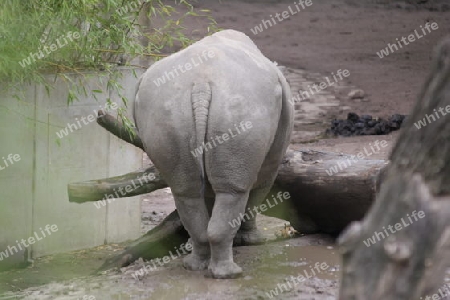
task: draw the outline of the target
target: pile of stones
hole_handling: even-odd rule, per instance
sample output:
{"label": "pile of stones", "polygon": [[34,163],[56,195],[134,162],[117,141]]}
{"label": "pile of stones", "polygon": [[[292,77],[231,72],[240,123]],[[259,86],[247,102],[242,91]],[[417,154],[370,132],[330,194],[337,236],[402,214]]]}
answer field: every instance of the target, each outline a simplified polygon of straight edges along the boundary
{"label": "pile of stones", "polygon": [[400,128],[406,116],[399,114],[395,114],[390,117],[386,119],[380,118],[374,118],[370,115],[364,115],[358,116],[356,113],[350,112],[347,117],[347,119],[335,119],[331,121],[331,128],[326,130],[327,135],[338,136],[371,135],[385,135]]}

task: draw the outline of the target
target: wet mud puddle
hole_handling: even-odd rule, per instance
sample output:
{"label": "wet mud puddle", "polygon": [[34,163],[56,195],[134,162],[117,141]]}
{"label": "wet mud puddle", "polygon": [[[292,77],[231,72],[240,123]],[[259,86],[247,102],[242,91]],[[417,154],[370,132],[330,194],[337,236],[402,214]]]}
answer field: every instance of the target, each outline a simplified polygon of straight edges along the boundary
{"label": "wet mud puddle", "polygon": [[[152,292],[152,299],[281,299],[328,299],[336,299],[337,285],[340,274],[340,258],[335,246],[293,246],[288,243],[276,246],[269,245],[266,249],[262,249],[263,254],[259,253],[257,258],[255,252],[250,259],[247,252],[260,247],[241,247],[235,249],[236,262],[244,268],[244,274],[242,278],[226,280],[217,280],[205,278],[203,274],[186,278],[181,274],[164,283]],[[314,294],[322,296],[317,298]]]}
{"label": "wet mud puddle", "polygon": [[[338,284],[340,273],[340,256],[331,238],[320,235],[310,235],[261,245],[237,247],[233,249],[235,261],[243,268],[243,276],[236,279],[218,280],[205,277],[206,271],[193,272],[185,270],[182,265],[182,259],[178,258],[137,279],[132,275],[143,266],[137,262],[120,270],[114,270],[98,276],[91,276],[81,275],[76,278],[64,280],[56,280],[46,284],[22,289],[12,293],[0,294],[0,299],[31,299],[45,300],[50,299],[67,300],[90,299],[109,299],[124,300],[139,299],[176,300],[180,299],[187,300],[211,300],[236,299],[240,300],[255,299],[277,299],[332,300],[337,298]],[[38,271],[29,270],[25,272],[31,276],[49,276],[55,271],[56,260],[45,265],[35,266]],[[79,260],[79,264],[93,264],[88,260]]]}

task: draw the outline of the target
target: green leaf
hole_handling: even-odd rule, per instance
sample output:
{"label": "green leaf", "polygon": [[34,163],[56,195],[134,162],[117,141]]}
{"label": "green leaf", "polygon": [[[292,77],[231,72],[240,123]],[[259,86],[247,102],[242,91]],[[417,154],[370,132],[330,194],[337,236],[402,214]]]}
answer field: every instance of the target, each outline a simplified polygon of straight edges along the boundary
{"label": "green leaf", "polygon": [[[104,92],[104,82],[106,81],[107,93],[122,100],[122,106],[126,107],[128,102],[125,96],[125,88],[119,85],[122,70],[117,67],[118,63],[126,65],[137,57],[148,56],[158,60],[162,58],[154,55],[171,51],[171,46],[178,48],[188,46],[194,42],[191,37],[185,34],[184,25],[194,18],[204,18],[207,23],[208,32],[217,31],[217,24],[209,14],[209,9],[195,9],[188,0],[180,0],[169,6],[160,0],[144,0],[147,5],[139,5],[141,10],[148,9],[144,12],[157,27],[143,29],[138,22],[139,10],[129,5],[135,0],[75,0],[71,1],[51,0],[2,0],[0,8],[0,79],[8,89],[4,91],[16,95],[18,101],[24,101],[26,96],[23,90],[24,84],[35,83],[43,86],[48,95],[55,82],[66,85],[68,89],[67,104],[71,105],[80,95],[89,96],[85,79],[95,77],[100,82],[90,93],[93,97]],[[43,50],[45,46],[49,47],[54,44],[59,46],[48,54]],[[48,80],[48,76],[42,74],[55,74],[55,81]],[[148,46],[144,46],[138,42],[144,38],[148,41]],[[124,126],[133,126],[132,121],[126,121]],[[169,16],[177,15],[179,10],[181,18],[173,18]],[[61,47],[57,44],[58,39],[63,42]]]}

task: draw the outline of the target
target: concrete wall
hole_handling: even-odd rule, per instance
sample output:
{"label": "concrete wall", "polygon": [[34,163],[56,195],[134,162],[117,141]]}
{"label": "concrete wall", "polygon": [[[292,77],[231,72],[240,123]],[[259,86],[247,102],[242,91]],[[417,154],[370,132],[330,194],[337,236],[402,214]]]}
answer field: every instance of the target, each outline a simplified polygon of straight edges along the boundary
{"label": "concrete wall", "polygon": [[[23,100],[19,100],[11,95],[3,95],[0,104],[0,269],[25,261],[30,258],[61,252],[91,247],[107,243],[114,243],[136,238],[140,235],[141,208],[139,197],[119,199],[98,209],[92,203],[76,204],[68,202],[67,187],[68,183],[120,175],[142,167],[142,152],[111,135],[94,122],[82,126],[60,139],[56,133],[71,123],[94,114],[94,110],[104,107],[108,96],[121,105],[121,100],[106,88],[106,80],[90,79],[84,84],[87,90],[96,89],[105,91],[97,96],[98,101],[81,96],[79,101],[67,106],[68,87],[65,81],[48,77],[55,89],[48,95],[43,85],[30,85],[23,88]],[[127,99],[133,100],[137,79],[130,70],[124,70],[120,84],[126,88]],[[29,247],[17,246],[17,242],[35,236],[35,243]],[[20,154],[20,160],[12,164],[3,161],[10,154]],[[46,233],[45,225],[57,225],[57,232]]]}

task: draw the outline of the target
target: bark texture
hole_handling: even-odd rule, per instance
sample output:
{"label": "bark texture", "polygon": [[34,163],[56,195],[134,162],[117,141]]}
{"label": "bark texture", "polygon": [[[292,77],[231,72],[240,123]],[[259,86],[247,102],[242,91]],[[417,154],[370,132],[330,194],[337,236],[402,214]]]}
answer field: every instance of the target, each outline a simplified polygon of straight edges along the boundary
{"label": "bark texture", "polygon": [[[286,220],[300,233],[316,233],[321,232],[337,234],[352,221],[360,220],[364,215],[374,199],[377,187],[376,180],[381,169],[385,168],[386,162],[382,160],[355,160],[348,155],[314,151],[295,151],[289,150],[280,166],[279,174],[272,189],[266,199],[272,206],[264,214]],[[149,193],[155,190],[168,187],[154,166],[149,166],[141,170],[115,177],[69,184],[68,189],[70,202],[82,203],[92,201],[106,201],[113,198],[120,198]],[[162,257],[187,240],[188,236],[181,223],[175,210],[158,226],[139,239],[130,244],[124,252],[106,261],[100,270],[104,270],[114,267],[121,267],[129,264],[140,257],[147,259]],[[100,112],[97,121],[104,128],[125,141],[143,149],[142,141],[137,135],[131,136],[126,132],[122,124],[113,116]],[[272,195],[276,196],[280,192],[289,192],[290,198],[274,205]],[[330,174],[332,168],[339,168],[337,173]]]}
{"label": "bark texture", "polygon": [[161,177],[157,169],[153,166],[150,166],[141,170],[114,177],[69,184],[68,187],[69,202],[81,203],[95,201],[107,201],[108,199],[130,197],[149,193],[156,190],[167,187],[167,185]]}
{"label": "bark texture", "polygon": [[[322,232],[337,234],[352,221],[361,219],[375,198],[377,173],[387,164],[381,160],[362,160],[354,162],[345,169],[331,176],[325,171],[341,162],[348,162],[350,156],[341,154],[312,151],[289,151],[280,167],[279,174],[275,184],[266,198],[272,205],[264,214],[286,220],[300,233],[315,233]],[[118,198],[148,193],[167,186],[154,167],[151,166],[143,170],[116,177],[70,184],[68,189],[70,201],[80,203],[105,199],[109,195],[118,195]],[[175,210],[159,225],[140,238],[130,244],[123,252],[112,258],[107,260],[99,271],[126,266],[141,257],[147,260],[165,256],[176,247],[187,241],[188,236]],[[274,205],[272,195],[276,196],[279,191],[284,192],[288,191],[291,197]],[[134,185],[139,187],[124,195],[116,191],[123,190]],[[147,183],[141,186],[137,184],[139,181]],[[142,178],[147,178],[145,182]]]}
{"label": "bark texture", "polygon": [[[378,174],[387,164],[382,160],[353,160],[347,155],[327,152],[309,151],[288,151],[280,168],[275,184],[266,198],[266,202],[269,207],[263,214],[289,221],[296,230],[302,233],[320,233],[339,234],[350,222],[361,219],[367,211],[375,198]],[[69,201],[79,203],[94,201],[109,201],[107,199],[129,197],[148,193],[168,186],[153,165],[141,170],[123,175],[114,177],[68,184]],[[291,198],[275,204],[271,195],[276,196],[280,192],[289,192]],[[329,170],[345,163],[347,167],[332,175],[328,174]]]}
{"label": "bark texture", "polygon": [[[382,160],[355,160],[349,155],[328,152],[308,151],[288,151],[280,168],[273,190],[277,188],[289,192],[291,196],[289,201],[297,218],[288,218],[292,226],[302,233],[313,233],[320,232],[332,234],[339,234],[350,222],[362,219],[374,200],[377,189],[378,176],[380,172],[388,163]],[[269,210],[267,214],[284,219],[283,215],[273,215]],[[333,168],[337,173],[330,173]]]}
{"label": "bark texture", "polygon": [[103,112],[104,111],[98,111],[97,123],[111,133],[121,139],[145,151],[143,144],[136,131],[131,129],[131,132],[127,131],[121,121],[113,116]]}
{"label": "bark texture", "polygon": [[170,214],[156,227],[140,238],[134,241],[121,253],[111,258],[106,260],[102,267],[97,270],[97,272],[103,271],[117,267],[125,267],[140,258],[147,260],[155,258],[161,258],[169,254],[169,252],[176,253],[176,250],[180,248],[180,245],[187,242],[189,235],[183,226],[176,210]]}
{"label": "bark texture", "polygon": [[[391,164],[387,167],[380,191],[372,208],[362,222],[355,222],[346,230],[339,240],[343,257],[343,275],[340,293],[340,300],[378,299],[389,300],[432,299],[450,299],[443,293],[445,273],[450,267],[450,115],[444,116],[450,113],[450,40],[448,39],[438,47],[430,75],[425,84],[414,109],[404,126],[391,155]],[[427,124],[418,129],[416,125],[419,120],[426,120]],[[367,245],[367,238],[373,238],[374,244]],[[432,297],[436,293],[440,298]]]}

